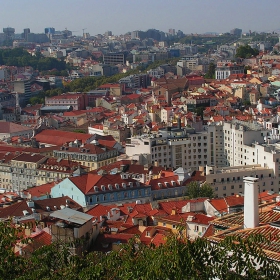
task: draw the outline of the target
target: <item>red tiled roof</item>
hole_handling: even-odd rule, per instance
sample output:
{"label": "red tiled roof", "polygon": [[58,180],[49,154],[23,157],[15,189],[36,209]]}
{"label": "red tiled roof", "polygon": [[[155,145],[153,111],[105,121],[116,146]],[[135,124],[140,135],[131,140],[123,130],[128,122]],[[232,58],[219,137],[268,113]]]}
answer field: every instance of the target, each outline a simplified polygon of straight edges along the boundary
{"label": "red tiled roof", "polygon": [[83,144],[84,143],[93,136],[90,134],[86,134],[80,133],[70,132],[55,130],[44,130],[35,135],[35,138],[38,142],[43,143],[60,146],[68,142],[75,141],[76,139],[81,140]]}
{"label": "red tiled roof", "polygon": [[[35,209],[36,209],[36,213],[42,213],[57,210],[61,208],[61,205],[66,205],[66,200],[69,200],[68,204],[69,208],[81,210],[82,208],[80,205],[70,198],[66,196],[62,197],[56,198],[42,199],[44,200],[35,200],[34,203],[34,207],[31,207]],[[16,217],[20,217],[24,216],[23,211],[27,211],[30,215],[33,213],[32,209],[28,206],[26,201],[21,201],[23,202],[18,202],[9,206],[4,208],[0,208],[0,218],[5,218],[14,216]],[[46,208],[49,207],[49,210]]]}
{"label": "red tiled roof", "polygon": [[57,182],[52,182],[41,185],[29,188],[23,192],[32,196],[30,197],[39,197],[45,195],[52,193],[51,192],[52,187],[56,185]]}

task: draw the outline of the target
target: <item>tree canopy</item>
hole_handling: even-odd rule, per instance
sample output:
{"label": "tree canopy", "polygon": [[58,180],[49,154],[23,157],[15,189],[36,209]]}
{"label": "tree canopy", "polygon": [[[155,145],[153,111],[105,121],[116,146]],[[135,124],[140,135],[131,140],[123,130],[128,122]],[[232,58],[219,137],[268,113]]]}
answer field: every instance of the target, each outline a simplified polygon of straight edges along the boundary
{"label": "tree canopy", "polygon": [[55,58],[48,57],[44,57],[39,53],[33,56],[27,52],[27,51],[22,48],[15,48],[13,49],[0,49],[0,65],[15,66],[22,67],[26,66],[30,66],[34,68],[35,70],[44,71],[55,69],[58,71],[65,70],[67,67],[66,63],[63,60],[59,60]]}
{"label": "tree canopy", "polygon": [[186,193],[188,197],[192,199],[192,198],[205,197],[211,198],[215,195],[214,194],[213,190],[210,185],[206,184],[201,185],[197,182],[191,182],[191,183],[187,185],[186,189]]}
{"label": "tree canopy", "polygon": [[208,70],[205,75],[204,78],[211,79],[215,79],[215,71],[216,67],[214,63],[212,62],[210,62]]}
{"label": "tree canopy", "polygon": [[[140,243],[137,236],[121,247],[121,251],[113,251],[109,253],[92,252],[81,257],[71,255],[67,245],[56,243],[37,249],[26,256],[15,255],[13,251],[14,245],[18,240],[23,238],[21,227],[17,228],[5,222],[0,222],[0,271],[1,279],[23,280],[28,279],[70,279],[77,280],[98,279],[102,280],[113,279],[140,279],[144,280],[169,279],[253,279],[278,279],[280,271],[278,265],[274,262],[269,260],[260,247],[269,242],[260,235],[252,235],[245,239],[234,236],[227,237],[219,243],[212,243],[202,237],[191,242],[182,236],[174,235],[166,236],[166,243],[159,246],[152,245],[148,246]],[[31,239],[27,239],[27,243],[31,244]]]}
{"label": "tree canopy", "polygon": [[242,45],[238,47],[236,51],[236,57],[239,58],[249,58],[253,56],[255,56],[259,54],[259,51],[257,49],[253,49],[251,46],[247,45]]}

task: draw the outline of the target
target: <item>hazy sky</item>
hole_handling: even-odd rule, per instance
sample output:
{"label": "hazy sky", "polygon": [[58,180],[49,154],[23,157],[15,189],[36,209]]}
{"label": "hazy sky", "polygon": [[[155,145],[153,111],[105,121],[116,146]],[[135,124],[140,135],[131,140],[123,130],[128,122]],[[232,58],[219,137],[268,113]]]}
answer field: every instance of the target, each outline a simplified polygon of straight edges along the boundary
{"label": "hazy sky", "polygon": [[280,11],[280,0],[274,0],[158,0],[40,0],[1,0],[0,21],[0,33],[4,27],[14,27],[17,33],[22,33],[24,28],[30,28],[33,33],[43,33],[45,27],[54,27],[57,31],[66,29],[74,31],[73,35],[81,35],[83,27],[90,35],[103,34],[110,29],[116,35],[135,30],[145,30],[152,28],[167,32],[169,28],[179,29],[186,33],[227,32],[236,27],[246,31],[250,30],[255,31],[272,31],[280,29],[279,13]]}

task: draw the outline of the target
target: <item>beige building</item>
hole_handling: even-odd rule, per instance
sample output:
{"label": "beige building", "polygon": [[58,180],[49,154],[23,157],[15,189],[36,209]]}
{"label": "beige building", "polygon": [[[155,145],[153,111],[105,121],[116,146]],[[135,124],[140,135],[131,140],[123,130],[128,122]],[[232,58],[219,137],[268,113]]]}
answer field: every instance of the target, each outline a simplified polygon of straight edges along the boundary
{"label": "beige building", "polygon": [[259,178],[259,192],[270,191],[279,191],[279,181],[278,177],[276,177],[272,168],[263,167],[259,164],[254,165],[238,166],[218,168],[211,166],[206,166],[206,179],[205,183],[209,184],[213,188],[214,194],[218,197],[229,196],[237,194],[244,194],[244,190],[243,177],[255,177]]}
{"label": "beige building", "polygon": [[63,146],[59,148],[61,149],[53,151],[53,155],[55,158],[66,159],[70,159],[73,161],[78,162],[82,165],[90,170],[95,170],[103,166],[105,166],[116,161],[118,154],[118,150],[113,148],[101,145],[96,139],[95,144],[86,144],[82,146],[77,145],[74,143],[68,146]]}

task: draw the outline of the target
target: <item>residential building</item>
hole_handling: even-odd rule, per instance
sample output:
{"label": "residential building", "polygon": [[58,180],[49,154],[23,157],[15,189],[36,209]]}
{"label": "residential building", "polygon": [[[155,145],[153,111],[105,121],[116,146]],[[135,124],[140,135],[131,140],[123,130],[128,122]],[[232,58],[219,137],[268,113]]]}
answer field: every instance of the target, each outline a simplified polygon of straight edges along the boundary
{"label": "residential building", "polygon": [[23,78],[25,79],[20,79],[13,81],[14,88],[14,92],[17,93],[19,93],[22,98],[20,98],[20,106],[24,107],[28,102],[30,98],[36,95],[37,93],[38,92],[32,93],[30,79],[27,79]]}
{"label": "residential building", "polygon": [[118,150],[112,147],[108,146],[102,145],[96,140],[91,144],[86,144],[82,145],[76,142],[70,142],[68,146],[65,145],[60,147],[59,149],[53,151],[53,157],[61,159],[70,159],[73,161],[77,162],[86,167],[90,170],[95,170],[100,167],[105,166],[116,161],[119,154]]}
{"label": "residential building", "polygon": [[18,191],[21,191],[29,187],[34,186],[37,184],[36,171],[41,163],[42,163],[48,159],[43,155],[37,154],[22,153],[11,160],[11,164],[12,184],[13,188]]}
{"label": "residential building", "polygon": [[245,66],[234,63],[233,63],[229,60],[230,61],[224,60],[226,61],[219,61],[217,64],[217,66],[215,72],[215,79],[221,80],[223,79],[227,79],[230,75],[235,74],[244,74],[244,67]]}
{"label": "residential building", "polygon": [[243,177],[249,176],[250,177],[255,177],[259,178],[259,183],[258,187],[260,192],[271,191],[279,191],[279,177],[275,174],[273,168],[263,167],[259,164],[254,165],[249,165],[226,167],[220,167],[206,166],[206,178],[205,183],[210,185],[213,189],[214,193],[217,197],[230,196],[237,194],[244,195],[244,190]]}
{"label": "residential building", "polygon": [[56,96],[50,97],[45,97],[45,105],[48,106],[72,106],[73,110],[85,110],[88,105],[87,96],[86,94],[78,93],[67,93],[69,94],[64,94]]}
{"label": "residential building", "polygon": [[226,158],[226,165],[231,166],[238,166],[248,164],[252,164],[256,163],[255,159],[247,156],[246,151],[252,149],[251,147],[252,143],[256,143],[262,144],[265,142],[264,137],[269,135],[270,131],[264,128],[259,124],[255,122],[249,122],[234,120],[230,122],[225,122],[223,126],[224,144],[224,150]]}
{"label": "residential building", "polygon": [[141,154],[146,155],[148,163],[167,167],[177,168],[181,167],[192,170],[198,170],[200,166],[205,166],[210,160],[209,138],[207,132],[201,132],[195,133],[194,129],[183,129],[180,126],[176,127],[168,127],[165,129],[160,129],[156,135],[148,135],[134,136],[130,138],[130,142],[126,142],[126,154],[134,159]]}
{"label": "residential building", "polygon": [[155,200],[171,198],[177,197],[181,197],[185,194],[186,190],[186,188],[179,179],[177,175],[173,175],[173,171],[171,175],[172,176],[169,176],[157,178],[152,179],[146,182],[151,186],[151,191],[152,199]]}
{"label": "residential building", "polygon": [[[62,197],[54,198],[48,198],[40,200],[32,201],[34,200],[26,200],[22,199],[15,203],[10,205],[6,204],[6,207],[1,208],[0,215],[0,219],[6,219],[12,217],[14,223],[18,224],[27,220],[39,221],[48,216],[54,211],[65,208],[80,211],[84,210],[80,205],[73,200],[67,196]],[[43,227],[45,227],[45,222],[39,222]],[[29,227],[29,232],[32,231]]]}
{"label": "residential building", "polygon": [[126,59],[126,55],[123,53],[107,53],[103,55],[103,60],[104,64],[112,65],[123,64],[121,65],[125,64]]}
{"label": "residential building", "polygon": [[98,225],[93,226],[93,217],[90,215],[68,208],[64,208],[53,212],[48,216],[54,220],[52,223],[51,228],[52,242],[62,242],[67,244],[71,243],[72,246],[69,249],[72,255],[81,255],[88,250],[93,241],[96,237],[99,230]]}
{"label": "residential building", "polygon": [[19,125],[15,123],[3,121],[0,121],[0,140],[6,140],[12,138],[10,137],[21,136],[26,138],[30,138],[33,134],[33,129],[29,127]]}
{"label": "residential building", "polygon": [[91,143],[94,139],[95,141],[95,136],[90,134],[77,133],[73,132],[69,132],[58,130],[53,129],[49,129],[47,130],[43,130],[37,133],[34,138],[36,139],[36,140],[40,145],[40,147],[44,147],[59,146],[64,145],[64,144],[76,141],[76,143],[85,144]]}
{"label": "residential building", "polygon": [[52,197],[60,197],[68,194],[71,198],[84,207],[98,203],[106,204],[115,203],[133,202],[138,201],[139,203],[151,201],[151,187],[136,180],[131,178],[128,174],[123,173],[114,175],[110,174],[102,175],[94,174],[90,174],[67,178],[62,181],[52,188],[51,193]]}

